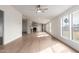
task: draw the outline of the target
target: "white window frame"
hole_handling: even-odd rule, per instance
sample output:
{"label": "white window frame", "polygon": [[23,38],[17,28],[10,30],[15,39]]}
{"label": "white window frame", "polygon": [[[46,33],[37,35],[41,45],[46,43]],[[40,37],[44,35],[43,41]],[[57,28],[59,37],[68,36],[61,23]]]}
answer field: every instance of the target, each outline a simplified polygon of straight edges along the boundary
{"label": "white window frame", "polygon": [[[73,38],[73,14],[75,13],[79,13],[79,10],[75,10],[77,11],[73,11],[71,14],[71,30],[72,28],[71,32],[72,30],[71,35],[71,40],[75,40]],[[76,40],[75,42],[77,42]],[[79,42],[78,41],[78,43],[79,43]]]}

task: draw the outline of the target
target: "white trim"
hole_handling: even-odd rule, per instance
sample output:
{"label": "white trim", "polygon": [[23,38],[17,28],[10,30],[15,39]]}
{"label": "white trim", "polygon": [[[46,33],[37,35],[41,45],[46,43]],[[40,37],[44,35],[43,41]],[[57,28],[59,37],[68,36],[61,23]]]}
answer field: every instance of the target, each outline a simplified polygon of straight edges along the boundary
{"label": "white trim", "polygon": [[60,29],[61,34],[60,32],[61,36],[62,38],[62,31],[63,33],[62,28],[62,19],[61,17],[60,26],[61,28]]}
{"label": "white trim", "polygon": [[49,25],[50,23],[50,32],[51,34],[51,29],[52,25],[51,27],[52,23],[50,21]]}
{"label": "white trim", "polygon": [[13,41],[18,39],[18,38],[22,37],[22,34],[12,39],[4,41],[4,45],[5,45]]}
{"label": "white trim", "polygon": [[70,40],[74,39],[73,38],[72,34],[73,36],[73,34],[72,30],[73,32],[72,27],[72,14],[70,14]]}

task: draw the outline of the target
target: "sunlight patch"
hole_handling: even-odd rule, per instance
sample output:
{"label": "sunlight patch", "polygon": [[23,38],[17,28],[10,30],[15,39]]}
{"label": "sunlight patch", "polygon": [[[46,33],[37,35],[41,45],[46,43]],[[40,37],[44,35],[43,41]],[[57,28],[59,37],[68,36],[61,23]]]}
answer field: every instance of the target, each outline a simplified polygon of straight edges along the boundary
{"label": "sunlight patch", "polygon": [[48,36],[50,35],[43,33],[45,34],[41,33],[38,33],[36,37],[43,37]]}
{"label": "sunlight patch", "polygon": [[51,48],[49,48],[51,47],[47,48],[39,52],[40,53],[52,53],[53,52]]}
{"label": "sunlight patch", "polygon": [[49,35],[39,35],[36,37],[44,37]]}

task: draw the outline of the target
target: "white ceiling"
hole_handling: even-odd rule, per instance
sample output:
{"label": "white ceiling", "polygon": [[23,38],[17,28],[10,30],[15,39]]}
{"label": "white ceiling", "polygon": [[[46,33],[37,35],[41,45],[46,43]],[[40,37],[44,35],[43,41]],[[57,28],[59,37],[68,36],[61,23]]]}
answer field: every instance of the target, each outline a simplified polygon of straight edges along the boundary
{"label": "white ceiling", "polygon": [[48,8],[47,12],[45,13],[36,13],[35,11],[36,5],[14,5],[15,8],[23,14],[23,19],[27,19],[25,18],[30,19],[34,21],[36,21],[42,23],[46,23],[50,20],[48,19],[51,19],[58,15],[62,13],[66,10],[72,6],[70,5],[43,5]]}

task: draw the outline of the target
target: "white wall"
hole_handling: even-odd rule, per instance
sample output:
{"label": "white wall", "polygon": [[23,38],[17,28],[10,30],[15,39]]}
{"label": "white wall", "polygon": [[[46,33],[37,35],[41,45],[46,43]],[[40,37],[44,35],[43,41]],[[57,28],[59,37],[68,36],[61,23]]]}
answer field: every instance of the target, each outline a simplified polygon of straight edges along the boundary
{"label": "white wall", "polygon": [[40,24],[38,24],[37,28],[37,32],[41,32],[42,30],[42,25]]}
{"label": "white wall", "polygon": [[31,20],[27,20],[27,33],[30,34],[31,33],[31,29],[32,21]]}
{"label": "white wall", "polygon": [[22,17],[21,13],[19,13],[16,9],[11,6],[7,5],[8,6],[3,5],[5,6],[1,5],[0,6],[0,10],[4,11],[4,44],[6,44],[22,36]]}
{"label": "white wall", "polygon": [[[79,43],[77,43],[71,40],[62,38],[61,35],[61,22],[60,24],[61,20],[61,17],[67,14],[69,14],[73,12],[74,11],[79,10],[79,6],[74,6],[70,8],[63,13],[58,16],[57,16],[53,19],[51,20],[52,24],[52,32],[50,33],[48,29],[47,33],[48,32],[57,38],[70,46],[78,51],[79,51]],[[48,26],[48,24],[46,25]],[[47,27],[47,28],[48,28],[49,27]]]}
{"label": "white wall", "polygon": [[[50,33],[50,31],[49,27],[50,27],[49,23],[47,23],[46,26],[46,31]],[[51,23],[51,22],[50,21],[50,23]]]}
{"label": "white wall", "polygon": [[52,34],[52,31],[55,30],[51,28],[53,27],[54,28],[52,23],[54,22],[50,22],[46,24],[46,30],[47,32]]}

